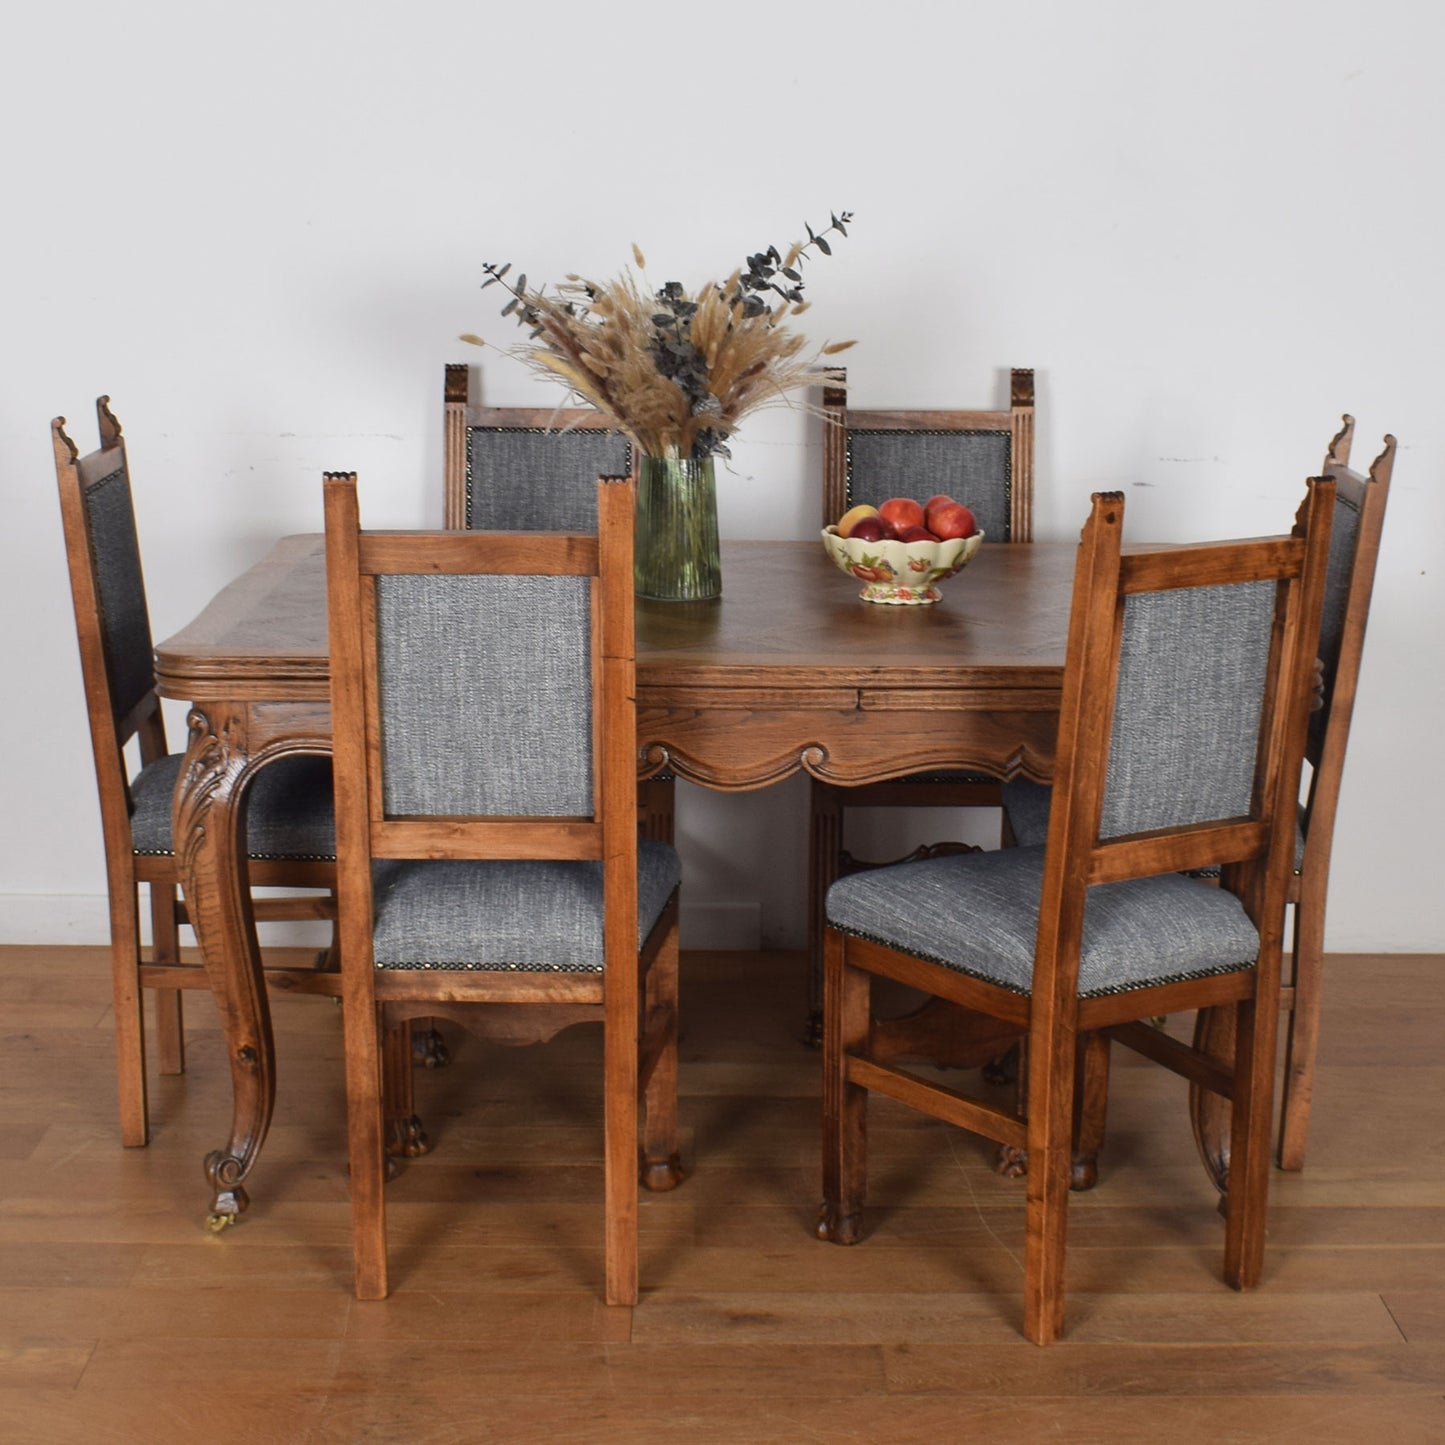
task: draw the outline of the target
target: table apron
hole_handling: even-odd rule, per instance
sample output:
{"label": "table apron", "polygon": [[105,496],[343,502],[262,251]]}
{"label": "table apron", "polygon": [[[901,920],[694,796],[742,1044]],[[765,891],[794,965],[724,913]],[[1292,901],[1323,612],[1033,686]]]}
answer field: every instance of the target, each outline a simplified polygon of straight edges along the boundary
{"label": "table apron", "polygon": [[714,790],[747,791],[772,784],[801,771],[828,783],[851,786],[928,771],[969,769],[1006,779],[1022,776],[1045,782],[1051,777],[1057,724],[1057,696],[1033,706],[998,708],[981,699],[976,707],[960,708],[956,696],[952,707],[902,707],[900,698],[886,696],[876,705],[861,705],[855,694],[848,707],[824,707],[792,695],[784,706],[769,706],[765,699],[746,707],[661,706],[641,697],[638,706],[639,771],[647,775],[668,767],[679,776]]}

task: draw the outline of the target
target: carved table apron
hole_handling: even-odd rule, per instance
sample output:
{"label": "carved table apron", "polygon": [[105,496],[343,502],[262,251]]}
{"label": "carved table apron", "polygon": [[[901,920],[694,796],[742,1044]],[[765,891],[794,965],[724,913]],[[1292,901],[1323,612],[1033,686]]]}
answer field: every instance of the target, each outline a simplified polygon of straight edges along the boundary
{"label": "carved table apron", "polygon": [[[746,791],[804,771],[831,783],[857,784],[935,768],[967,768],[1046,781],[1051,772],[1075,553],[1074,544],[986,545],[966,570],[943,585],[944,601],[932,606],[868,605],[857,600],[857,585],[836,570],[816,542],[736,542],[723,546],[724,595],[719,601],[681,604],[637,601],[637,707],[640,775],[666,768],[708,788]],[[175,835],[185,893],[225,1033],[235,1094],[231,1136],[205,1160],[215,1217],[234,1216],[247,1206],[242,1182],[254,1164],[271,1119],[275,1087],[271,1024],[245,871],[245,801],[258,768],[287,753],[330,751],[323,544],[319,535],[283,538],[263,560],[222,591],[194,621],[155,650],[161,695],[191,702],[188,752],[175,799]]]}

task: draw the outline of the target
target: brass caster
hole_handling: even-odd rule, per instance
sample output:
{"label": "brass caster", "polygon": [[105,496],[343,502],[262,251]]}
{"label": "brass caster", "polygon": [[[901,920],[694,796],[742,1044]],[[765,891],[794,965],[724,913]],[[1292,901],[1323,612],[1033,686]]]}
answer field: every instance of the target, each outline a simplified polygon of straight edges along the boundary
{"label": "brass caster", "polygon": [[212,1213],[207,1216],[206,1223],[207,1230],[214,1234],[219,1234],[237,1223],[239,1218],[238,1214],[220,1214]]}

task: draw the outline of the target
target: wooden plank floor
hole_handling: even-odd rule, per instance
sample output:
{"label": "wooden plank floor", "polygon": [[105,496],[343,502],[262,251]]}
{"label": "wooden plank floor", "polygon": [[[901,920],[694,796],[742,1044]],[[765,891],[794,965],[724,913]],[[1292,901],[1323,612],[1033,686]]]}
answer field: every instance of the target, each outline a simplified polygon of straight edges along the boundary
{"label": "wooden plank floor", "polygon": [[811,1238],[818,1193],[818,1056],[801,1046],[802,958],[789,954],[685,955],[682,1119],[690,1178],[676,1194],[643,1197],[642,1303],[631,1311],[601,1306],[599,1034],[576,1029],[545,1048],[504,1051],[455,1034],[453,1066],[419,1080],[419,1098],[437,1149],[388,1186],[393,1297],[365,1305],[351,1299],[338,1010],[326,999],[276,999],[281,1099],[244,1223],[218,1237],[206,1232],[202,1155],[223,1141],[229,1093],[210,999],[188,999],[189,1074],[152,1081],[153,1144],[128,1152],[117,1144],[106,955],[100,948],[0,949],[0,1439],[31,1445],[125,1442],[632,1441],[679,1433],[695,1441],[1303,1441],[1445,1441],[1445,958],[1337,956],[1328,961],[1329,1002],[1307,1171],[1275,1176],[1264,1287],[1238,1296],[1219,1282],[1223,1227],[1190,1141],[1182,1083],[1117,1050],[1107,1150],[1097,1191],[1073,1199],[1068,1339],[1043,1351],[1021,1340],[1022,1186],[991,1173],[991,1146],[880,1100],[874,1105],[870,1238],[848,1251]]}

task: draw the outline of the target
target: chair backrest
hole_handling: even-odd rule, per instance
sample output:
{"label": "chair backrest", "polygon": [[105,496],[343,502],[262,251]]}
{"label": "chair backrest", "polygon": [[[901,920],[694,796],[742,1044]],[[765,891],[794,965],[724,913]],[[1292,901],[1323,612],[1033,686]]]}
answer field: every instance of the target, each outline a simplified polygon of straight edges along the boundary
{"label": "chair backrest", "polygon": [[[1223,886],[1237,894],[1276,954],[1294,849],[1294,826],[1327,561],[1334,483],[1312,478],[1294,530],[1286,536],[1187,546],[1121,548],[1123,494],[1097,494],[1083,534],[1075,578],[1041,907],[1035,993],[1056,988],[1059,1003],[1075,991],[1084,902],[1090,884],[1221,866]],[[1041,968],[1054,974],[1041,986]]]}
{"label": "chair backrest", "polygon": [[630,475],[634,469],[633,447],[625,435],[613,428],[596,412],[586,408],[491,408],[470,402],[470,369],[464,364],[446,365],[444,419],[445,487],[444,526],[461,530],[590,532],[597,529],[595,480],[600,476]]}
{"label": "chair backrest", "polygon": [[1386,435],[1383,449],[1364,476],[1348,467],[1355,420],[1347,414],[1326,455],[1322,473],[1336,482],[1334,516],[1319,647],[1324,704],[1310,715],[1306,756],[1311,766],[1304,822],[1307,851],[1328,856],[1358,680],[1385,511],[1396,448],[1395,436]]}
{"label": "chair backrest", "polygon": [[[636,797],[631,484],[625,477],[597,482],[598,530],[588,535],[471,532],[363,533],[359,528],[354,474],[328,474],[325,483],[328,597],[341,905],[370,918],[372,858],[604,859],[605,927],[636,944]],[[343,948],[366,947],[366,940],[347,937]]]}
{"label": "chair backrest", "polygon": [[69,571],[107,853],[130,853],[130,798],[124,747],[137,734],[143,764],[167,753],[163,719],[155,688],[153,649],[125,445],[120,426],[104,396],[96,401],[101,447],[83,457],[65,431],[65,418],[54,418],[51,429]]}
{"label": "chair backrest", "polygon": [[826,527],[854,505],[879,503],[893,496],[914,496],[920,501],[942,492],[969,506],[989,540],[1024,542],[1033,540],[1034,372],[1030,369],[1012,369],[1010,409],[965,411],[861,410],[847,406],[846,375],[840,368],[836,382],[824,388],[823,492],[821,525]]}

